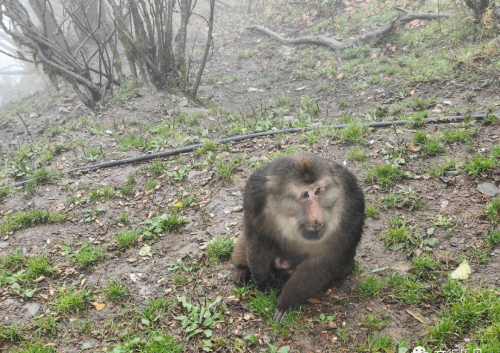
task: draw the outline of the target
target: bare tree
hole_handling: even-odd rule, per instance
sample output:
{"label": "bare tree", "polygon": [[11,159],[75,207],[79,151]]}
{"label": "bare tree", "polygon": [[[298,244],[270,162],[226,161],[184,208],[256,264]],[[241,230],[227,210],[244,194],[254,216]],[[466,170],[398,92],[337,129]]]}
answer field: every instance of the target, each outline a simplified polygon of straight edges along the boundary
{"label": "bare tree", "polygon": [[[132,78],[142,79],[158,88],[164,88],[169,77],[174,77],[188,83],[185,53],[189,20],[197,0],[178,0],[180,11],[180,25],[174,48],[173,23],[176,1],[172,0],[106,0],[65,0],[57,5],[63,7],[62,15],[55,12],[55,0],[28,0],[36,19],[32,19],[28,10],[22,0],[2,0],[0,7],[0,26],[3,31],[2,38],[7,37],[10,43],[15,44],[16,52],[12,52],[12,47],[0,46],[1,53],[36,65],[41,65],[53,83],[58,76],[70,82],[84,104],[93,109],[98,102],[111,91],[113,85],[122,83],[125,79],[123,72],[123,63],[120,52],[126,57]],[[200,66],[203,71],[204,61]]]}

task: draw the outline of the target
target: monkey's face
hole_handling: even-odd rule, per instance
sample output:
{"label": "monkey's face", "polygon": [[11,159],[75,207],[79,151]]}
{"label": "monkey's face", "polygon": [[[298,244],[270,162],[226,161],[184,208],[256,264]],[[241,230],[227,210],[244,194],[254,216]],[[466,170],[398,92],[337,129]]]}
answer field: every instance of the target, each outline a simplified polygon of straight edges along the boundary
{"label": "monkey's face", "polygon": [[282,187],[278,197],[271,202],[270,210],[282,236],[298,241],[302,241],[313,242],[320,241],[334,229],[337,224],[336,219],[339,218],[335,211],[336,204],[341,195],[333,179],[328,176],[309,184],[301,184],[293,183]]}

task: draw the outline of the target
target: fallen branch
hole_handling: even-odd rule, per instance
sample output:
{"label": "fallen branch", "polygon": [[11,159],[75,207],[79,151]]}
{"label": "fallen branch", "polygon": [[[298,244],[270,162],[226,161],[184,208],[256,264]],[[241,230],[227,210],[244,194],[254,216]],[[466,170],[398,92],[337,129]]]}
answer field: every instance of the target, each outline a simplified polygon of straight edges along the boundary
{"label": "fallen branch", "polygon": [[399,22],[403,23],[415,20],[415,19],[422,20],[431,20],[439,18],[449,18],[453,16],[453,14],[449,13],[415,13],[403,8],[394,6],[393,8],[401,12],[405,13],[404,17],[399,18]]}
{"label": "fallen branch", "polygon": [[322,35],[303,37],[292,39],[286,38],[266,28],[257,25],[246,27],[247,30],[255,30],[266,34],[275,38],[280,42],[284,44],[313,44],[325,46],[335,50],[344,49],[352,47],[359,42],[367,41],[368,40],[381,37],[394,28],[397,20],[392,20],[387,24],[372,32],[361,35],[348,42],[340,42],[334,39]]}
{"label": "fallen branch", "polygon": [[394,19],[385,25],[372,32],[361,35],[348,42],[340,42],[334,39],[321,35],[296,38],[286,38],[264,27],[257,25],[246,27],[247,30],[255,30],[263,33],[275,38],[283,44],[314,44],[328,47],[335,50],[345,49],[352,47],[359,42],[367,41],[374,38],[377,39],[381,37],[394,28],[398,22],[402,23],[411,21],[416,19],[429,20],[440,18],[448,18],[454,15],[453,14],[447,13],[414,13],[408,10],[398,7],[393,8],[406,14],[404,17]]}

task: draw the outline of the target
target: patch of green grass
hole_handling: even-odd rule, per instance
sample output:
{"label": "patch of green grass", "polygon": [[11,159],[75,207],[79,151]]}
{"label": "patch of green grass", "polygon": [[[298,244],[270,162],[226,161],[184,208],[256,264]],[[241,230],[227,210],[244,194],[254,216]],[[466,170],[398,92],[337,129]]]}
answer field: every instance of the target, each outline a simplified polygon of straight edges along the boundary
{"label": "patch of green grass", "polygon": [[489,220],[491,224],[496,224],[499,222],[500,218],[500,198],[496,197],[497,198],[492,199],[490,203],[486,206],[486,209],[483,214]]}
{"label": "patch of green grass", "polygon": [[106,128],[104,124],[100,123],[94,123],[89,129],[90,134],[93,135],[104,135],[106,130]]}
{"label": "patch of green grass", "polygon": [[425,119],[428,118],[428,111],[420,111],[422,112],[417,112],[412,114],[408,119],[407,127],[412,128],[418,128],[422,127],[426,123]]}
{"label": "patch of green grass", "polygon": [[22,268],[26,261],[26,259],[23,254],[19,249],[15,249],[14,252],[8,254],[0,257],[0,263],[2,267],[10,270],[14,272]]}
{"label": "patch of green grass", "polygon": [[427,140],[427,134],[423,131],[416,131],[413,137],[413,144],[418,145],[424,145]]}
{"label": "patch of green grass", "polygon": [[4,341],[8,342],[13,343],[24,340],[25,339],[23,335],[22,331],[18,324],[15,324],[11,326],[6,326],[2,324],[1,326],[0,324],[0,341]]}
{"label": "patch of green grass", "polygon": [[66,246],[66,255],[71,262],[76,264],[79,268],[87,268],[91,266],[96,262],[102,260],[106,258],[106,251],[102,248],[98,246],[94,246],[89,244],[86,240],[77,251],[72,251],[71,247]]}
{"label": "patch of green grass", "polygon": [[60,173],[54,171],[49,171],[43,168],[42,168],[33,172],[30,177],[31,178],[31,182],[35,185],[40,185],[48,183],[52,184],[56,183],[59,178],[60,174]]}
{"label": "patch of green grass", "polygon": [[174,207],[173,210],[172,215],[166,214],[141,222],[144,231],[143,232],[144,237],[149,238],[155,238],[156,240],[157,235],[161,233],[174,231],[180,229],[187,222],[187,218],[184,216],[178,215],[178,208]]}
{"label": "patch of green grass", "polygon": [[60,295],[53,301],[53,310],[59,314],[63,314],[74,313],[79,314],[83,312],[88,309],[88,306],[91,299],[90,294],[83,290],[79,291],[72,286],[65,288],[56,286]]}
{"label": "patch of green grass", "polygon": [[411,270],[413,275],[414,275],[418,278],[429,278],[436,274],[439,269],[440,264],[439,260],[434,259],[429,256],[414,256],[412,259]]}
{"label": "patch of green grass", "polygon": [[366,217],[371,217],[369,218],[378,219],[379,217],[379,208],[378,204],[373,204],[372,202],[371,204],[367,204],[365,210]]}
{"label": "patch of green grass", "polygon": [[139,85],[139,81],[135,80],[137,79],[129,78],[126,83],[121,84],[118,88],[113,91],[113,98],[118,105],[123,105],[127,102],[133,98],[137,96],[137,92]]}
{"label": "patch of green grass", "polygon": [[341,98],[337,104],[340,109],[342,109],[346,107],[347,107],[347,103],[345,99],[342,98],[342,100]]}
{"label": "patch of green grass", "polygon": [[426,153],[430,155],[434,155],[441,154],[446,152],[446,146],[436,138],[432,138],[428,137],[426,143],[422,146],[422,150]]}
{"label": "patch of green grass", "polygon": [[91,147],[84,150],[84,155],[87,161],[92,162],[104,157],[104,152],[102,149],[102,148]]}
{"label": "patch of green grass", "polygon": [[488,233],[485,238],[486,238],[487,244],[490,246],[495,246],[496,244],[500,244],[500,231],[498,230],[493,230],[489,232]]}
{"label": "patch of green grass", "polygon": [[460,296],[450,298],[449,302],[445,310],[441,312],[434,326],[428,328],[429,341],[433,343],[437,346],[442,346],[452,341],[461,340],[465,337],[469,338],[468,343],[465,347],[471,351],[480,348],[485,352],[496,352],[500,347],[500,340],[498,335],[500,328],[499,320],[500,310],[500,304],[497,291],[490,289],[484,290],[467,287],[462,289],[457,289]]}
{"label": "patch of green grass", "polygon": [[120,191],[123,195],[128,196],[132,195],[135,191],[134,187],[129,185],[125,185],[121,187],[120,186]]}
{"label": "patch of green grass", "polygon": [[471,160],[465,164],[465,168],[468,172],[468,174],[475,178],[479,176],[484,173],[486,173],[493,169],[496,165],[496,161],[494,159],[481,155],[477,155]]}
{"label": "patch of green grass", "polygon": [[445,157],[445,159],[443,162],[435,164],[427,173],[432,176],[439,177],[443,176],[443,174],[447,171],[457,171],[457,173],[461,170],[457,168],[460,166],[458,162],[455,158],[451,157]]}
{"label": "patch of green grass", "polygon": [[365,136],[366,136],[368,132],[368,128],[366,125],[359,123],[353,123],[348,126],[339,130],[338,135],[341,142],[347,144],[353,144],[355,143],[362,144],[366,142]]}
{"label": "patch of green grass", "polygon": [[234,247],[235,242],[235,238],[229,234],[225,234],[217,238],[205,243],[207,247],[205,251],[209,258],[210,262],[217,263],[226,260],[230,259],[232,251]]}
{"label": "patch of green grass", "polygon": [[287,96],[281,96],[276,99],[276,105],[279,107],[281,107],[292,104],[291,103],[291,99]]}
{"label": "patch of green grass", "polygon": [[116,304],[121,303],[129,294],[129,290],[127,286],[123,283],[113,279],[109,279],[106,286],[103,290],[106,299]]}
{"label": "patch of green grass", "polygon": [[218,147],[218,145],[217,143],[213,141],[207,140],[203,145],[203,146],[195,150],[196,155],[200,156],[212,151],[213,152],[217,151]]}
{"label": "patch of green grass", "polygon": [[293,74],[294,78],[298,80],[304,80],[308,78],[308,74],[307,71],[303,70],[297,70],[293,72]]}
{"label": "patch of green grass", "polygon": [[186,165],[187,166],[180,167],[177,169],[170,172],[171,171],[167,171],[166,174],[171,180],[177,182],[177,183],[182,182],[189,171],[189,167]]}
{"label": "patch of green grass", "polygon": [[165,171],[165,166],[161,159],[158,159],[151,163],[151,168],[154,174],[154,175],[158,176],[162,175]]}
{"label": "patch of green grass", "polygon": [[402,248],[411,241],[411,236],[413,231],[416,226],[410,227],[406,219],[396,215],[389,219],[389,228],[381,235],[381,239],[385,240],[387,246],[393,250],[398,250]]}
{"label": "patch of green grass", "polygon": [[404,174],[403,170],[400,166],[384,165],[380,165],[375,168],[370,170],[365,178],[365,182],[371,183],[375,183],[379,184],[383,188],[388,189],[393,183],[401,180]]}
{"label": "patch of green grass", "polygon": [[226,182],[231,182],[233,174],[236,172],[237,168],[237,164],[235,161],[231,160],[227,161],[226,159],[222,158],[217,161],[215,165],[217,174]]}
{"label": "patch of green grass", "polygon": [[25,212],[16,212],[11,214],[4,218],[3,222],[0,225],[0,234],[6,232],[14,231],[26,227],[32,227],[42,225],[50,224],[60,222],[65,220],[68,216],[58,212],[54,212],[47,210],[36,209],[32,209]]}
{"label": "patch of green grass", "polygon": [[118,221],[118,222],[124,225],[126,225],[130,224],[130,221],[127,213],[123,212],[119,214]]}
{"label": "patch of green grass", "polygon": [[384,327],[389,323],[389,320],[387,316],[382,315],[380,316],[376,314],[368,314],[363,317],[362,325],[367,328],[368,332],[372,333],[379,330]]}
{"label": "patch of green grass", "polygon": [[5,188],[0,188],[0,201],[4,200],[8,195],[11,190],[11,188],[9,187],[3,187]]}
{"label": "patch of green grass", "polygon": [[407,304],[412,305],[425,300],[430,301],[435,300],[437,296],[436,294],[429,293],[427,285],[421,280],[415,276],[403,275],[396,272],[392,272],[390,276],[388,283],[388,287],[392,289],[392,296],[397,299],[398,299]]}
{"label": "patch of green grass", "polygon": [[358,146],[355,147],[350,149],[347,153],[347,160],[354,161],[363,161],[368,159],[368,156],[364,149]]}
{"label": "patch of green grass", "polygon": [[254,49],[250,49],[243,52],[238,53],[236,58],[239,62],[239,60],[249,58],[255,55],[259,52],[257,48],[256,50],[254,47]]}
{"label": "patch of green grass", "polygon": [[148,180],[146,184],[146,190],[149,190],[147,191],[154,189],[159,185],[161,185],[161,183],[157,180]]}
{"label": "patch of green grass", "polygon": [[143,146],[143,141],[140,135],[136,133],[132,133],[127,135],[122,138],[119,138],[119,144],[118,149],[122,151],[126,151],[132,148],[139,148]]}
{"label": "patch of green grass", "polygon": [[89,198],[89,202],[99,201],[102,199],[106,200],[110,201],[109,200],[113,199],[116,194],[115,190],[111,187],[105,187],[105,188],[94,190],[90,193]]}
{"label": "patch of green grass", "polygon": [[136,229],[124,229],[114,236],[114,239],[119,249],[124,249],[132,247],[137,241],[139,238],[139,231]]}
{"label": "patch of green grass", "polygon": [[[152,299],[146,302],[146,304],[142,310],[139,314],[142,322],[151,328],[155,327],[158,324],[163,321],[164,318],[168,317],[168,316],[174,305],[173,301],[165,297],[157,297],[159,298]],[[146,320],[146,322],[143,321]]]}
{"label": "patch of green grass", "polygon": [[16,353],[21,353],[19,352],[26,353],[57,353],[57,350],[53,347],[47,346],[43,346],[43,345],[39,343],[27,342],[23,342],[22,347],[22,348],[15,347],[13,351],[11,352]]}
{"label": "patch of green grass", "polygon": [[32,334],[36,337],[40,337],[44,336],[53,337],[57,334],[57,330],[59,325],[59,318],[49,313],[37,317],[33,323],[33,326],[35,329]]}
{"label": "patch of green grass", "polygon": [[[492,146],[491,149],[491,157],[496,159],[500,159],[500,146]],[[0,199],[1,201],[1,197],[0,195]]]}
{"label": "patch of green grass", "polygon": [[25,277],[27,281],[32,281],[42,276],[49,277],[54,273],[54,269],[51,265],[51,261],[49,257],[44,254],[29,259],[26,261],[27,267]]}
{"label": "patch of green grass", "polygon": [[290,310],[287,316],[283,319],[281,323],[277,323],[273,319],[276,309],[277,300],[280,292],[276,289],[272,289],[271,291],[263,292],[258,289],[256,285],[252,284],[243,287],[239,287],[235,289],[236,294],[240,297],[245,299],[246,305],[253,309],[254,314],[266,319],[269,325],[273,326],[275,334],[284,334],[287,332],[286,327],[289,326],[295,327],[302,314],[300,311],[294,311]]}
{"label": "patch of green grass", "polygon": [[477,135],[479,132],[479,128],[477,127],[468,128],[464,127],[457,128],[455,127],[449,127],[442,131],[442,138],[445,142],[449,143],[458,142],[466,142],[471,141],[473,136]]}
{"label": "patch of green grass", "polygon": [[365,298],[374,296],[380,293],[381,289],[384,287],[385,283],[383,280],[379,279],[376,276],[372,275],[370,276],[366,276],[359,285],[357,289],[359,298]]}
{"label": "patch of green grass", "polygon": [[398,194],[393,191],[389,194],[388,194],[384,197],[382,207],[386,210],[397,207],[399,203],[403,201],[403,198]]}
{"label": "patch of green grass", "polygon": [[147,337],[140,336],[129,338],[124,342],[118,345],[114,348],[113,352],[128,353],[140,352],[145,353],[155,353],[159,352],[178,353],[185,351],[184,345],[173,337],[159,332],[152,331]]}

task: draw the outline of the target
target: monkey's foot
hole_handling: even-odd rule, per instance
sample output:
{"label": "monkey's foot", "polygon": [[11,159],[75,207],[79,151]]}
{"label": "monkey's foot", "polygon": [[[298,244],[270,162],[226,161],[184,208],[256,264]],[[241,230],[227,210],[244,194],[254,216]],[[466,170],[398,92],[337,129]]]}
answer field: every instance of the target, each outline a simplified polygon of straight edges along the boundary
{"label": "monkey's foot", "polygon": [[281,323],[283,319],[287,316],[289,310],[277,309],[274,316],[274,321]]}
{"label": "monkey's foot", "polygon": [[233,281],[237,283],[246,283],[250,281],[251,275],[250,270],[246,267],[235,267],[233,271],[232,278]]}

